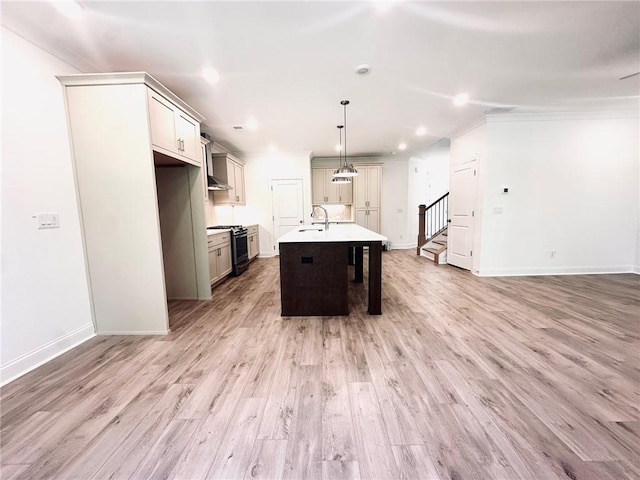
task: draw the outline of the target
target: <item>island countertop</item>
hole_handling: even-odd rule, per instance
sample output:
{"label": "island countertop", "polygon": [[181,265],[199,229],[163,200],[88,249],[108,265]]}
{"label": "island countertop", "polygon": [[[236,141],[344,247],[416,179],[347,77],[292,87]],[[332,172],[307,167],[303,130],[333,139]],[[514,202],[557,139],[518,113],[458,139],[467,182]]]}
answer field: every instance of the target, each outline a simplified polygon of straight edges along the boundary
{"label": "island countertop", "polygon": [[312,225],[302,225],[289,232],[278,239],[278,243],[314,243],[337,242],[383,242],[387,241],[387,237],[367,229],[356,224],[331,224],[327,231],[322,223]]}

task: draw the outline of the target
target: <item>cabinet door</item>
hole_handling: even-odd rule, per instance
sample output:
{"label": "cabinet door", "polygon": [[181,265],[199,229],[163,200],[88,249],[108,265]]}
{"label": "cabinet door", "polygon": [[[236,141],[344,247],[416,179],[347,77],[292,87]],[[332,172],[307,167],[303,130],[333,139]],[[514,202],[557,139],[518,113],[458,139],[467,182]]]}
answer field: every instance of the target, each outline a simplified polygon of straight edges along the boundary
{"label": "cabinet door", "polygon": [[380,194],[381,166],[372,166],[367,168],[367,192],[368,208],[380,208]]}
{"label": "cabinet door", "polygon": [[365,228],[368,228],[367,220],[368,220],[367,214],[367,210],[365,209],[356,209],[355,214],[355,222],[356,224]]}
{"label": "cabinet door", "polygon": [[339,203],[344,204],[353,204],[353,180],[352,183],[346,184],[341,184],[339,191]]}
{"label": "cabinet door", "polygon": [[327,200],[325,192],[325,170],[323,169],[316,168],[312,170],[312,203],[315,205],[322,204],[326,203]]}
{"label": "cabinet door", "polygon": [[380,209],[369,209],[367,215],[367,228],[377,233],[380,233]]}
{"label": "cabinet door", "polygon": [[232,265],[231,248],[230,244],[224,244],[218,247],[219,254],[218,259],[218,269],[220,277],[221,278],[229,274],[232,270]]}
{"label": "cabinet door", "polygon": [[354,201],[356,209],[363,209],[367,207],[367,171],[366,167],[358,167],[359,175],[352,178],[353,193]]}
{"label": "cabinet door", "polygon": [[218,248],[213,249],[209,248],[208,258],[209,262],[209,275],[211,284],[218,280],[219,276],[218,269]]}
{"label": "cabinet door", "polygon": [[248,236],[248,244],[249,258],[251,259],[257,256],[258,254],[258,236],[254,234],[255,235],[252,235]]}
{"label": "cabinet door", "polygon": [[227,179],[228,183],[232,188],[232,190],[228,191],[230,203],[237,203],[236,198],[238,195],[238,190],[236,185],[235,170],[235,163],[231,159],[227,158],[226,164],[227,172]]}
{"label": "cabinet door", "polygon": [[199,152],[198,147],[200,143],[199,138],[200,138],[199,125],[196,121],[177,108],[175,117],[177,138],[181,141],[180,153],[184,156],[196,162],[199,162]]}
{"label": "cabinet door", "polygon": [[234,168],[235,190],[235,197],[236,203],[243,205],[246,204],[244,182],[244,166],[234,163]]}
{"label": "cabinet door", "polygon": [[176,153],[178,153],[178,147],[174,114],[174,106],[161,96],[150,90],[149,91],[148,99],[149,109],[149,115],[152,144],[163,149]]}
{"label": "cabinet door", "polygon": [[340,184],[336,184],[332,182],[333,178],[333,169],[325,169],[325,189],[327,197],[327,203],[334,204],[340,204]]}

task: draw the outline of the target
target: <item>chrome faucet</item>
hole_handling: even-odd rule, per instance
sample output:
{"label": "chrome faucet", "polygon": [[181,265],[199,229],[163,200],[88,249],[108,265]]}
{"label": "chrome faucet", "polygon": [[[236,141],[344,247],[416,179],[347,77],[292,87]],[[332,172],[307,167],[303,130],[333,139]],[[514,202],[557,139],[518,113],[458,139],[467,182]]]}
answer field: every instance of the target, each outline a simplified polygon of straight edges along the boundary
{"label": "chrome faucet", "polygon": [[321,206],[316,206],[313,210],[310,217],[315,218],[314,215],[317,209],[321,209],[324,211],[325,219],[324,226],[325,224],[325,230],[328,230],[329,228],[329,223],[328,214],[325,208]]}

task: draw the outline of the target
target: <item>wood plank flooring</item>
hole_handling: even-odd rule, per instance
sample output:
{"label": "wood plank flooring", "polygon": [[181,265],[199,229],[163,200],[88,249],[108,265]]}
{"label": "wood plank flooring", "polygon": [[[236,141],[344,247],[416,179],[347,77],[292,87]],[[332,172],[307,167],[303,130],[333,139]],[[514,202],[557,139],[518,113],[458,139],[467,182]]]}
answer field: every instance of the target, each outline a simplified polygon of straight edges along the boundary
{"label": "wood plank flooring", "polygon": [[229,279],[216,289],[211,302],[174,302],[170,303],[171,334],[164,337],[97,337],[1,389],[1,479],[451,479],[549,479],[594,480],[640,479],[640,277],[634,275],[480,278],[453,267],[435,265],[409,251],[391,251],[383,254],[383,315],[366,315],[367,285],[350,283],[350,317],[280,317],[278,259],[257,259],[241,277]]}

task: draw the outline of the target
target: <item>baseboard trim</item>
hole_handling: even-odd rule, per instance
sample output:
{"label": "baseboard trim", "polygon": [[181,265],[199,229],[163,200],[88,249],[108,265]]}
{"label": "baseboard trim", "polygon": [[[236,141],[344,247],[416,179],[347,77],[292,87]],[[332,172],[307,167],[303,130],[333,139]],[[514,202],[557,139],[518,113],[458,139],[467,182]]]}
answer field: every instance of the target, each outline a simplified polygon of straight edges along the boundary
{"label": "baseboard trim", "polygon": [[0,367],[0,386],[4,386],[38,367],[48,362],[81,344],[95,336],[93,324],[88,324],[50,342]]}
{"label": "baseboard trim", "polygon": [[112,331],[98,332],[97,335],[102,336],[113,336],[117,335],[122,336],[143,336],[162,335],[166,335],[170,333],[170,329],[164,331]]}
{"label": "baseboard trim", "polygon": [[199,298],[200,297],[195,297],[189,296],[191,297],[167,297],[167,300],[198,300]]}
{"label": "baseboard trim", "polygon": [[473,272],[476,276],[483,277],[512,276],[540,276],[563,275],[582,275],[605,274],[613,274],[634,273],[634,267],[626,266],[607,266],[605,267],[591,267],[541,268],[519,269],[509,269],[481,270],[478,272]]}
{"label": "baseboard trim", "polygon": [[399,244],[393,243],[391,245],[391,249],[389,250],[404,250],[413,249],[417,248],[415,243],[410,244],[410,243]]}

